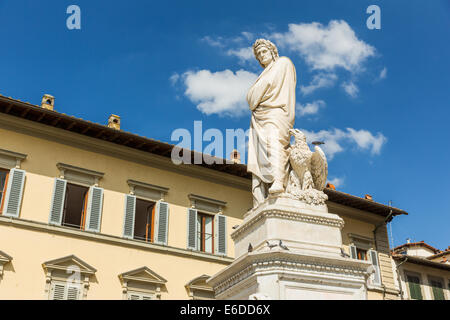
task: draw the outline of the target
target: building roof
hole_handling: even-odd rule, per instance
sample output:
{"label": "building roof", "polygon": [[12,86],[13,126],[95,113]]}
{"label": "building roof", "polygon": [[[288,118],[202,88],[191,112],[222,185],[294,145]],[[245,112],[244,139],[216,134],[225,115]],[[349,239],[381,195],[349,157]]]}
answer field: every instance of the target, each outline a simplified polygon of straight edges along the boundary
{"label": "building roof", "polygon": [[401,249],[409,247],[424,247],[434,252],[434,254],[440,253],[441,251],[424,242],[425,241],[421,241],[419,242],[409,243],[403,244],[394,248],[393,251],[395,252],[400,250]]}
{"label": "building roof", "polygon": [[[121,130],[117,130],[104,125],[99,124],[88,121],[72,116],[15,99],[0,94],[0,113],[6,114],[63,130],[102,140],[146,152],[169,158],[175,145],[145,137]],[[392,212],[392,216],[404,214],[409,214],[403,210],[352,195],[329,188],[325,188],[324,192],[328,195],[329,201],[355,208],[386,217]],[[245,164],[229,163],[231,164],[224,163],[223,159],[204,154],[203,155],[204,162],[195,165],[229,174],[250,180],[251,176]],[[191,153],[191,163],[194,163],[194,155],[200,153],[193,151]]]}
{"label": "building roof", "polygon": [[440,251],[440,252],[426,258],[429,259],[433,259],[443,256],[450,255],[450,247],[449,247],[443,251]]}
{"label": "building roof", "polygon": [[407,255],[401,254],[393,254],[392,257],[393,259],[398,261],[407,259],[407,262],[435,268],[442,269],[449,271],[450,271],[450,264],[442,263],[428,260],[427,258],[422,258],[414,256]]}

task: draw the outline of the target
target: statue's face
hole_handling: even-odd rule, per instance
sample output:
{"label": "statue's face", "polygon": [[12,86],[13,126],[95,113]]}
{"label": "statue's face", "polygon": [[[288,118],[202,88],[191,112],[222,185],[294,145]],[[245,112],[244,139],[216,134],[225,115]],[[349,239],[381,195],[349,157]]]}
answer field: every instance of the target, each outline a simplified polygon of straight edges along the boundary
{"label": "statue's face", "polygon": [[256,51],[258,59],[262,65],[266,66],[265,67],[270,64],[273,60],[272,54],[270,50],[267,47],[263,46],[259,46]]}

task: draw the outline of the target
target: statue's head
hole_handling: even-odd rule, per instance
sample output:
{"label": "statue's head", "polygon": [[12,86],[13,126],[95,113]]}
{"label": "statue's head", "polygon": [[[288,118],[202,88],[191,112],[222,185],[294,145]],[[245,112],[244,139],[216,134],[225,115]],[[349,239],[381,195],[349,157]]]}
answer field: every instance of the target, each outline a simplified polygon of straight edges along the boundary
{"label": "statue's head", "polygon": [[264,39],[257,39],[253,45],[253,52],[256,58],[259,62],[262,67],[264,68],[271,63],[271,62],[276,60],[279,56],[277,48],[271,41]]}

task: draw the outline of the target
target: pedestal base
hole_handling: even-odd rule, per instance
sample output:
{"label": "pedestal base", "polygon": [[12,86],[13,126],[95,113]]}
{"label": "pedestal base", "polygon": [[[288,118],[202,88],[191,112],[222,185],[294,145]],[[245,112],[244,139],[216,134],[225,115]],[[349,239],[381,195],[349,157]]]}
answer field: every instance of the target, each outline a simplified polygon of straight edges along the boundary
{"label": "pedestal base", "polygon": [[[257,298],[280,299],[367,299],[366,283],[371,267],[370,262],[347,258],[341,255],[342,240],[341,232],[344,222],[339,216],[328,213],[326,206],[309,206],[299,201],[283,197],[276,197],[268,199],[257,208],[251,210],[246,214],[242,223],[231,235],[235,243],[236,260],[229,266],[209,279],[208,283],[213,286],[217,299],[242,299]],[[249,243],[253,249],[249,252]]]}

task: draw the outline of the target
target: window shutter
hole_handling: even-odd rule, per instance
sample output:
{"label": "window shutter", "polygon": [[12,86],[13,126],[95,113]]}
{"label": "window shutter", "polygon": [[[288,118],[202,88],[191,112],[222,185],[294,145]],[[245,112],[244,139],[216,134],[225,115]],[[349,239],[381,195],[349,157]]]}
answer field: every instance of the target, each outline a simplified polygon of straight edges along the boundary
{"label": "window shutter", "polygon": [[25,170],[15,169],[15,168],[10,170],[10,175],[8,181],[7,189],[5,197],[4,210],[3,215],[13,217],[18,217],[19,215],[23,192],[25,176]]}
{"label": "window shutter", "polygon": [[131,239],[133,239],[134,235],[135,210],[136,206],[136,197],[132,195],[125,195],[125,205],[124,222],[123,237]]}
{"label": "window shutter", "polygon": [[431,283],[433,294],[434,300],[445,300],[442,283],[432,280]]}
{"label": "window shutter", "polygon": [[91,187],[89,191],[88,204],[87,208],[88,212],[87,217],[87,226],[86,230],[90,231],[99,232],[100,228],[102,212],[103,196],[103,189],[96,187]]}
{"label": "window shutter", "polygon": [[155,229],[157,233],[156,233],[154,242],[160,244],[167,245],[168,229],[169,207],[168,203],[160,201],[158,201],[156,205]]}
{"label": "window shutter", "polygon": [[62,219],[62,215],[64,207],[65,196],[66,192],[67,181],[63,179],[57,178],[56,177],[55,181],[53,194],[51,207],[49,221],[50,224],[54,224],[61,225]]}
{"label": "window shutter", "polygon": [[69,285],[68,284],[67,295],[67,300],[79,300],[79,286]]}
{"label": "window shutter", "polygon": [[421,300],[423,299],[421,289],[420,281],[418,277],[408,275],[407,278],[409,286],[411,299]]}
{"label": "window shutter", "polygon": [[223,255],[227,255],[226,248],[226,242],[227,238],[226,229],[227,231],[226,224],[226,220],[227,222],[226,216],[222,215],[216,215],[214,219],[215,219],[215,254]]}
{"label": "window shutter", "polygon": [[350,255],[352,259],[357,259],[357,253],[356,246],[352,245],[349,246],[350,250]]}
{"label": "window shutter", "polygon": [[66,285],[55,283],[52,287],[52,295],[51,300],[65,300]]}
{"label": "window shutter", "polygon": [[369,250],[368,255],[369,253],[370,260],[375,270],[375,273],[372,274],[370,278],[373,284],[377,285],[381,285],[381,278],[380,269],[378,261],[378,256],[377,252],[373,250]]}
{"label": "window shutter", "polygon": [[190,208],[188,209],[187,226],[187,247],[188,249],[197,250],[197,210],[195,209]]}

